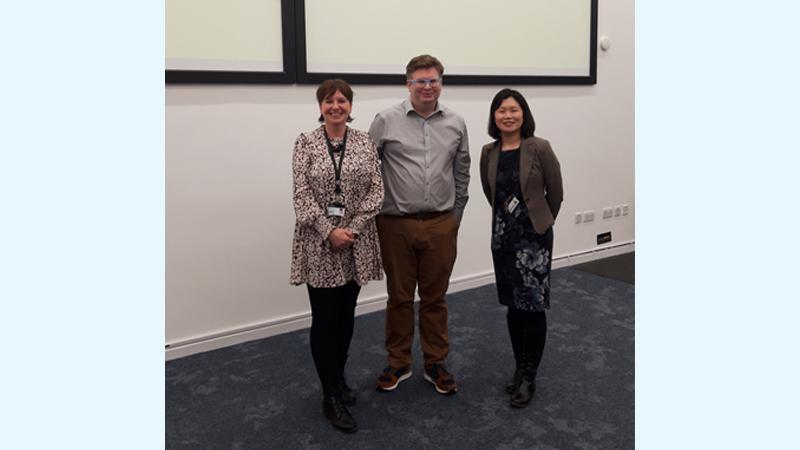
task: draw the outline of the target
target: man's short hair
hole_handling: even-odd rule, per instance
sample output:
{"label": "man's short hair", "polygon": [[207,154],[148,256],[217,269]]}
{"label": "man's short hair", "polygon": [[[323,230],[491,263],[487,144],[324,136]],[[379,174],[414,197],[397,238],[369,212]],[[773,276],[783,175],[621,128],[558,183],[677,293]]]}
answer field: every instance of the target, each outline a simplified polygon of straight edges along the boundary
{"label": "man's short hair", "polygon": [[413,57],[408,63],[406,67],[406,77],[410,78],[411,74],[416,71],[422,69],[435,68],[439,72],[439,76],[443,76],[444,68],[441,62],[436,57],[426,54]]}

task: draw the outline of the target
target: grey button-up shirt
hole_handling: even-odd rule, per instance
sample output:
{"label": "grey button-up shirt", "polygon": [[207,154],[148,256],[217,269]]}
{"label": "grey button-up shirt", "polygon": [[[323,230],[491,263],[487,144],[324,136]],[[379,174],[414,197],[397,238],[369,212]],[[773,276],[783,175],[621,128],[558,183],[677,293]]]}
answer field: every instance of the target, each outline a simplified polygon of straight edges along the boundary
{"label": "grey button-up shirt", "polygon": [[438,102],[435,111],[426,120],[414,110],[410,100],[406,99],[402,103],[378,113],[370,127],[369,134],[380,152],[385,193],[381,214],[394,215],[422,212],[453,210],[459,222],[468,199],[468,191],[470,158],[467,131],[464,119]]}

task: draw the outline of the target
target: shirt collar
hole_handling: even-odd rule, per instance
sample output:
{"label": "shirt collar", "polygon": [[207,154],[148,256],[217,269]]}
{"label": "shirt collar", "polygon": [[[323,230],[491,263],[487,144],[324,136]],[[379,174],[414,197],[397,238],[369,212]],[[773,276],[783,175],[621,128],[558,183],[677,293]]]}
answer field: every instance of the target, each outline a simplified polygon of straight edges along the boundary
{"label": "shirt collar", "polygon": [[[403,101],[402,106],[406,115],[413,111],[415,111],[411,102],[409,98],[407,98]],[[438,100],[435,108],[431,115],[432,116],[438,113],[444,114],[445,110],[440,101]]]}

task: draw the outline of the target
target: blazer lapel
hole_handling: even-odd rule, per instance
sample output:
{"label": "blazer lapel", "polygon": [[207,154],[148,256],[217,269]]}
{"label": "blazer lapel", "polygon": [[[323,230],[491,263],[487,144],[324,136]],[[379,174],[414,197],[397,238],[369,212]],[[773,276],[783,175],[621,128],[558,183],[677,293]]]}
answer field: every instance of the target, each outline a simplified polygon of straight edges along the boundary
{"label": "blazer lapel", "polygon": [[534,157],[535,147],[533,139],[524,139],[521,146],[520,163],[519,172],[520,170],[520,182],[523,194],[525,193],[530,169]]}
{"label": "blazer lapel", "polygon": [[493,205],[496,191],[496,183],[497,169],[500,149],[499,145],[499,141],[497,141],[490,151],[488,161],[488,179],[490,188],[491,196],[491,201]]}

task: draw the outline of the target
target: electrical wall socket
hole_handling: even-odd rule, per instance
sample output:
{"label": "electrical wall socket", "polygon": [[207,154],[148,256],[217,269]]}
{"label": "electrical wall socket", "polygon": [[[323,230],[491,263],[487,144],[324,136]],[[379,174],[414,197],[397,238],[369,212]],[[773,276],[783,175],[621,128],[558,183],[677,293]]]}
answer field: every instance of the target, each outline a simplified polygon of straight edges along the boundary
{"label": "electrical wall socket", "polygon": [[615,207],[614,205],[614,217],[617,217],[621,216],[622,210],[622,209],[620,205],[616,205]]}
{"label": "electrical wall socket", "polygon": [[594,219],[594,210],[583,211],[583,221],[584,223],[593,221]]}
{"label": "electrical wall socket", "polygon": [[580,212],[576,212],[574,216],[574,223],[576,224],[580,224],[582,221],[582,213]]}
{"label": "electrical wall socket", "polygon": [[603,208],[602,213],[603,220],[604,219],[608,219],[612,217],[613,213],[613,212],[612,208],[608,207],[607,208]]}
{"label": "electrical wall socket", "polygon": [[622,215],[625,216],[629,214],[629,205],[627,204],[623,204],[622,207]]}

